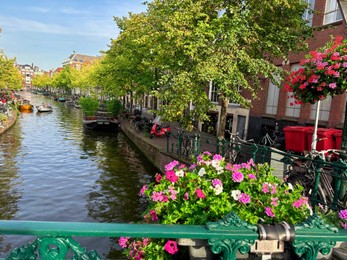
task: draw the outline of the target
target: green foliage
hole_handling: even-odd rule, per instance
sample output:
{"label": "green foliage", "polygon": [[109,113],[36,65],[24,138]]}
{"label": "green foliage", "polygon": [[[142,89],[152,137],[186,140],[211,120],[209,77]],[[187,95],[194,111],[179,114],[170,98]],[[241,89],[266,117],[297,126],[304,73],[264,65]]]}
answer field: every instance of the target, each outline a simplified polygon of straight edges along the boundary
{"label": "green foliage", "polygon": [[99,103],[97,99],[88,97],[87,98],[81,97],[79,101],[81,108],[83,112],[86,116],[94,116],[96,113],[98,109],[99,105]]}
{"label": "green foliage", "polygon": [[20,72],[16,66],[15,68],[15,59],[11,59],[7,58],[5,54],[0,50],[0,89],[5,89],[18,90],[23,87],[22,82],[22,77]]}
{"label": "green foliage", "polygon": [[[303,187],[293,189],[272,174],[272,170],[268,164],[254,164],[252,160],[246,163],[232,165],[228,163],[219,155],[212,156],[208,151],[197,157],[194,165],[190,167],[174,161],[165,166],[166,172],[164,176],[157,174],[154,182],[144,186],[140,192],[148,201],[149,205],[144,214],[144,222],[149,223],[172,224],[185,224],[202,225],[208,222],[216,222],[233,211],[243,220],[253,224],[268,223],[266,224],[279,223],[285,221],[290,224],[302,223],[312,212],[307,198],[302,196]],[[146,245],[160,245],[163,251],[164,241],[147,241]],[[141,250],[146,257],[151,257],[144,246]]]}
{"label": "green foliage", "polygon": [[112,99],[114,100],[109,100],[106,102],[107,110],[112,113],[113,116],[118,116],[119,113],[123,108],[121,101],[120,101],[116,99]]}

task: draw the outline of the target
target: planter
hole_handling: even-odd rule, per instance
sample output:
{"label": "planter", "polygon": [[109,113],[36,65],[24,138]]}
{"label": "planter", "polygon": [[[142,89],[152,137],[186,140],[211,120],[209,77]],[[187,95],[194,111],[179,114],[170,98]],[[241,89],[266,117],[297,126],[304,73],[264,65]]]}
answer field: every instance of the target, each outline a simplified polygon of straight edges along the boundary
{"label": "planter", "polygon": [[213,254],[208,244],[207,240],[201,239],[192,239],[181,238],[177,239],[177,244],[183,246],[188,246],[189,250],[189,252],[190,260],[210,260],[219,259],[218,255]]}
{"label": "planter", "polygon": [[[182,246],[186,246],[189,248],[189,252],[190,260],[211,260],[220,259],[218,255],[213,254],[208,244],[207,240],[201,239],[189,239],[181,238],[177,240],[177,244]],[[250,252],[253,256],[252,259],[265,259],[261,255],[279,254],[283,255],[284,251],[284,242],[276,240],[256,240],[254,245],[251,247]],[[237,251],[237,259],[248,259],[250,258],[249,254],[242,254]]]}

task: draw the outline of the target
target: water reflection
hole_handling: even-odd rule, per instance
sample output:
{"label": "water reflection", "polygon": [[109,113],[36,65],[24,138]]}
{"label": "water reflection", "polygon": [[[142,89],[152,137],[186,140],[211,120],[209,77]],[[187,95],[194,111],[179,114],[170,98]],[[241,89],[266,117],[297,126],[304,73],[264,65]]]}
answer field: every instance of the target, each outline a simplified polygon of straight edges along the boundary
{"label": "water reflection", "polygon": [[[33,95],[30,98],[33,106],[44,102],[53,106],[53,113],[21,113],[15,126],[0,137],[0,159],[1,169],[0,188],[0,219],[38,220],[57,221],[120,222],[129,222],[141,219],[140,215],[145,206],[139,199],[138,192],[141,187],[149,181],[156,169],[145,159],[122,133],[94,133],[83,129],[81,119],[81,111],[64,103],[51,101],[45,97]],[[84,238],[79,240],[82,245],[88,247],[88,250],[95,249],[106,258],[111,259],[120,257],[114,253],[115,243],[113,239],[105,238]],[[25,237],[6,237],[3,242],[0,237],[1,258],[9,251],[8,244],[11,248],[24,245],[29,240]]]}

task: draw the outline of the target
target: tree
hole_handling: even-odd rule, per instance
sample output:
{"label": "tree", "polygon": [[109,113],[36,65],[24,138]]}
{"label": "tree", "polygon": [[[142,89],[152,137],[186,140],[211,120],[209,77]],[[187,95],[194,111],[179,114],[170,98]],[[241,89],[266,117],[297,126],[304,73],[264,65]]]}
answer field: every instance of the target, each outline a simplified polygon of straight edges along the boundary
{"label": "tree", "polygon": [[155,67],[152,49],[149,32],[151,27],[146,13],[129,14],[129,18],[125,17],[121,18],[114,17],[118,27],[121,31],[117,39],[112,40],[112,44],[109,50],[105,54],[98,71],[100,81],[99,82],[103,89],[112,96],[118,97],[123,96],[129,93],[140,99],[146,92],[148,95],[155,86]]}
{"label": "tree", "polygon": [[64,92],[68,92],[71,90],[72,86],[71,68],[69,66],[65,66],[62,71],[54,75],[53,80],[53,86],[60,89],[63,89]]}
{"label": "tree", "polygon": [[39,88],[45,89],[50,86],[52,85],[52,79],[48,73],[44,73],[41,75],[35,75],[35,76],[32,81],[32,85]]}
{"label": "tree", "polygon": [[156,61],[161,69],[165,71],[160,78],[160,91],[155,92],[158,97],[168,101],[160,113],[169,120],[180,119],[192,101],[195,109],[183,115],[188,126],[192,119],[204,119],[209,108],[209,101],[205,89],[209,81],[213,81],[218,85],[219,95],[223,102],[221,122],[218,135],[224,137],[224,130],[227,104],[230,99],[245,106],[251,105],[238,91],[240,87],[250,92],[254,99],[261,87],[259,77],[266,77],[279,84],[275,76],[281,74],[281,70],[272,64],[273,57],[286,57],[288,52],[304,49],[306,39],[311,36],[311,29],[301,17],[308,6],[305,0],[266,0],[262,1],[254,0],[245,1],[239,0],[200,0],[196,1],[184,0],[155,0],[148,4],[148,15],[152,25],[150,32],[152,45],[157,56]]}
{"label": "tree", "polygon": [[16,66],[15,68],[15,59],[10,59],[2,52],[0,52],[0,89],[18,90],[23,87],[22,82],[22,77],[20,72]]}

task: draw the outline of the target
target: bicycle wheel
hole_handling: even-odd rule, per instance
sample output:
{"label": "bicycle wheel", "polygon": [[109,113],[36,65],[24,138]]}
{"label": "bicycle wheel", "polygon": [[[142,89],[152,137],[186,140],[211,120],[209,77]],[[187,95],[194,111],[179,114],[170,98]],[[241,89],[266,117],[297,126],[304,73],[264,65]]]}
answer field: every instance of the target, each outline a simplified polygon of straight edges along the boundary
{"label": "bicycle wheel", "polygon": [[[313,176],[309,176],[306,174],[299,173],[301,174],[295,173],[289,174],[288,173],[289,176],[286,181],[286,182],[291,184],[295,187],[298,187],[298,185],[302,186],[304,189],[303,195],[310,198],[312,195],[314,183],[314,179]],[[327,197],[327,195],[324,190],[320,182],[318,186],[317,198],[317,202],[323,205],[323,210],[327,211],[329,209],[326,206],[328,202]]]}

